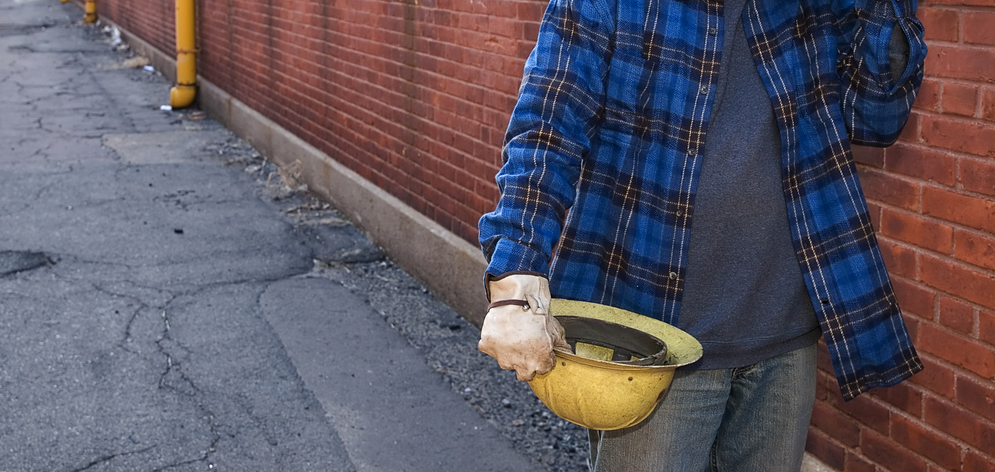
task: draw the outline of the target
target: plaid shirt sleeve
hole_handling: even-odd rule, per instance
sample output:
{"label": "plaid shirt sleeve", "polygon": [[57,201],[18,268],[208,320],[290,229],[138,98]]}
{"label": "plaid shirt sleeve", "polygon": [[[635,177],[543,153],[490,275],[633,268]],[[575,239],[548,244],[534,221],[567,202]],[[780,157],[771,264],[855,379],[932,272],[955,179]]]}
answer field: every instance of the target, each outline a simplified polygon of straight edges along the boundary
{"label": "plaid shirt sleeve", "polygon": [[548,7],[541,25],[537,44],[526,62],[521,93],[508,128],[503,155],[504,165],[496,177],[502,196],[495,211],[482,217],[479,225],[481,246],[490,264],[486,273],[496,276],[511,271],[528,271],[548,274],[551,252],[561,232],[564,217],[574,198],[575,188],[581,169],[583,156],[589,152],[591,138],[603,112],[605,75],[607,71],[614,25],[604,5],[587,0],[553,0]]}
{"label": "plaid shirt sleeve", "polygon": [[[782,129],[782,144],[785,155],[785,188],[790,222],[803,273],[818,315],[843,398],[849,400],[872,388],[895,385],[923,368],[905,325],[876,240],[850,148],[851,143],[885,145],[896,139],[909,115],[921,78],[925,49],[913,25],[918,28],[912,1],[850,0],[802,0],[806,14],[799,15],[793,3],[770,0],[748,1],[746,28],[748,37],[754,37],[754,56],[759,59],[761,75],[773,98],[775,113]],[[887,47],[896,21],[910,40],[910,59],[902,77],[892,81]]]}
{"label": "plaid shirt sleeve", "polygon": [[[923,64],[928,51],[923,38],[924,28],[915,15],[918,0],[849,0],[838,6],[839,25],[844,33],[840,37],[838,69],[842,88],[843,114],[851,141],[856,144],[875,146],[888,146],[896,140],[904,126],[923,76]],[[893,76],[890,66],[889,53],[891,38],[899,29],[908,41],[909,53],[906,67],[897,78]]]}

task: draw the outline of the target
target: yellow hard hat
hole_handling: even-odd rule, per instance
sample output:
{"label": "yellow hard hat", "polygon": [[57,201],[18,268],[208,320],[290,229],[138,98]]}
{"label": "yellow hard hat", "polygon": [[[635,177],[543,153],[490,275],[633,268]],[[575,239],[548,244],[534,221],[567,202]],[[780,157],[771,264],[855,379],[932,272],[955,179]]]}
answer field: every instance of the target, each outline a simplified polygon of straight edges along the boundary
{"label": "yellow hard hat", "polygon": [[617,308],[591,303],[554,298],[549,309],[564,326],[566,337],[576,353],[556,351],[556,365],[549,373],[536,376],[528,383],[535,394],[550,410],[565,420],[593,430],[613,430],[634,426],[649,416],[670,384],[676,368],[697,361],[702,355],[702,345],[688,333],[661,321]]}

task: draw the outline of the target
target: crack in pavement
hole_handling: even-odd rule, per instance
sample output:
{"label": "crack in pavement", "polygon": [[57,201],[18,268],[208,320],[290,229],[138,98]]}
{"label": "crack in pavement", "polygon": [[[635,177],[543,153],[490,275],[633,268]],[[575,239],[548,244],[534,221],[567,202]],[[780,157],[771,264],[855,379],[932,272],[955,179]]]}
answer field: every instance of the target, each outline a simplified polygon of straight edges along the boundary
{"label": "crack in pavement", "polygon": [[[161,307],[168,306],[176,297],[176,295],[168,294],[168,300],[161,306],[155,306],[145,301],[138,296],[117,292],[109,289],[98,283],[89,283],[94,291],[116,297],[131,300],[136,307],[132,312],[125,323],[121,340],[116,345],[123,351],[138,355],[142,355],[142,351],[134,349],[129,345],[132,339],[132,331],[135,324],[141,314],[147,310],[152,309],[164,309]],[[153,290],[158,290],[150,287],[144,287],[134,284],[129,284],[135,287]],[[120,310],[114,310],[115,315],[120,314]]]}
{"label": "crack in pavement", "polygon": [[10,24],[0,23],[0,38],[16,36],[22,36],[40,32],[47,28],[59,25],[57,22],[43,22],[45,23],[31,24]]}
{"label": "crack in pavement", "polygon": [[[221,438],[220,425],[213,410],[206,405],[210,397],[184,372],[183,366],[193,351],[174,336],[169,314],[171,305],[180,295],[159,288],[147,287],[125,281],[115,281],[94,282],[60,274],[55,277],[76,284],[82,284],[94,291],[127,301],[126,305],[135,307],[125,323],[121,337],[114,345],[121,350],[140,356],[144,355],[128,345],[133,336],[132,327],[140,317],[151,309],[161,310],[159,334],[153,341],[165,365],[157,383],[158,390],[181,399],[195,409],[197,416],[206,425],[211,439],[209,444],[190,459],[165,465],[153,470],[163,471],[205,461],[209,467],[213,468],[210,458],[216,451]],[[145,448],[121,453],[106,454],[74,470],[85,471],[125,456],[145,453],[159,446],[153,445]],[[166,298],[154,301],[145,299],[140,295],[124,293],[128,288],[120,287],[116,291],[104,285],[120,283],[132,288],[152,291],[144,297]],[[214,286],[229,284],[215,283],[182,293],[197,299],[197,294]],[[131,268],[129,264],[100,262],[100,264],[127,268]],[[121,315],[120,310],[114,310],[115,315]],[[78,258],[70,257],[75,262],[81,262]]]}
{"label": "crack in pavement", "polygon": [[0,252],[0,278],[36,269],[50,265],[54,265],[56,261],[43,252],[29,251],[4,250]]}
{"label": "crack in pavement", "polygon": [[[160,378],[158,386],[160,390],[168,390],[185,397],[195,400],[204,395],[194,382],[182,371],[182,363],[175,361],[169,345],[174,345],[188,353],[192,352],[171,336],[171,330],[167,313],[169,309],[163,309],[161,317],[163,325],[162,335],[156,342],[160,352],[166,358],[166,367]],[[158,471],[198,462],[207,462],[210,469],[214,467],[209,461],[211,454],[215,453],[221,438],[218,424],[215,420],[215,415],[213,411],[204,405],[203,401],[195,401],[194,406],[201,413],[200,417],[206,419],[212,439],[208,448],[197,458],[155,469]],[[190,391],[185,391],[181,386],[172,384],[169,379],[177,376],[179,381],[188,386]]]}
{"label": "crack in pavement", "polygon": [[158,447],[156,444],[142,449],[132,451],[128,451],[120,453],[113,453],[102,456],[79,468],[73,469],[73,472],[80,472],[88,470],[99,465],[101,465],[111,461],[119,457],[123,457],[131,455],[144,453]]}

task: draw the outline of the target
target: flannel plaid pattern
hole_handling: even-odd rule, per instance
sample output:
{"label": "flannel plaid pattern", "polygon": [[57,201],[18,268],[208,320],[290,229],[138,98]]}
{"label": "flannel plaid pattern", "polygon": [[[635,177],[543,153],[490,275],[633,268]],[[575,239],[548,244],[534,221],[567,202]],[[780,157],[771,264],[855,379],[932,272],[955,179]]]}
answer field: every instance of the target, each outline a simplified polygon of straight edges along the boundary
{"label": "flannel plaid pattern", "polygon": [[[515,270],[549,274],[553,296],[611,305],[678,325],[695,193],[714,95],[724,34],[721,0],[551,0],[543,19],[536,47],[528,59],[519,98],[506,135],[503,167],[496,178],[502,193],[496,209],[480,219],[480,239],[492,276]],[[921,79],[926,50],[921,23],[915,18],[916,0],[748,0],[742,20],[760,75],[770,95],[782,142],[783,189],[798,260],[822,328],[842,393],[848,400],[871,388],[898,383],[922,368],[902,319],[872,228],[850,149],[851,143],[884,146],[894,141],[905,124]],[[891,77],[887,46],[896,23],[909,40],[909,63],[901,77]]]}

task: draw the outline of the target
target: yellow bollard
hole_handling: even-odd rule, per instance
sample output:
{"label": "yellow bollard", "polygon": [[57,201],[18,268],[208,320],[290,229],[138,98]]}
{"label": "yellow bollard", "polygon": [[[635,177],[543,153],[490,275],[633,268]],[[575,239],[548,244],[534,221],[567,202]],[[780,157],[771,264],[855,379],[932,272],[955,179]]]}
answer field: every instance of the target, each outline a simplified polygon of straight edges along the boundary
{"label": "yellow bollard", "polygon": [[197,78],[196,73],[196,55],[195,20],[195,0],[176,0],[176,38],[177,60],[177,85],[170,91],[170,103],[173,108],[183,108],[192,104],[196,95]]}
{"label": "yellow bollard", "polygon": [[86,0],[85,7],[84,23],[89,24],[96,23],[97,19],[96,0]]}

